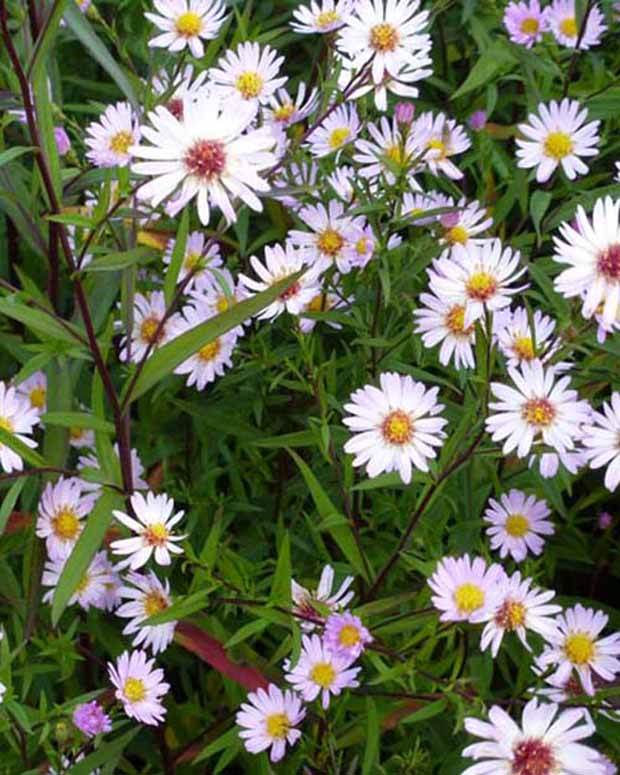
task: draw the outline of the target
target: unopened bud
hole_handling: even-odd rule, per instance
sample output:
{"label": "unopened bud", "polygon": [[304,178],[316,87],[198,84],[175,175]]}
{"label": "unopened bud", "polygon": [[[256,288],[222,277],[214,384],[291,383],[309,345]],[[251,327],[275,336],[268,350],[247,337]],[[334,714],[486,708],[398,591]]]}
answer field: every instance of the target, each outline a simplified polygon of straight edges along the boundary
{"label": "unopened bud", "polygon": [[396,104],[394,113],[397,123],[406,126],[410,125],[413,120],[415,109],[414,105],[411,103],[400,102]]}

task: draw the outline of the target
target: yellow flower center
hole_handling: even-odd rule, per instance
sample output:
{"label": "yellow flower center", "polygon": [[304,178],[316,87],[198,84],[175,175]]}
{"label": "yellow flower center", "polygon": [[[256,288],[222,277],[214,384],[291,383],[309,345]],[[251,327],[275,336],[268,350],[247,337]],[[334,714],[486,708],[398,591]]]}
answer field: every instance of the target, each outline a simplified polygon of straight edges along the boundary
{"label": "yellow flower center", "polygon": [[512,537],[516,537],[520,538],[527,534],[530,528],[530,523],[528,519],[525,515],[519,513],[515,513],[508,516],[505,523],[505,531]]}
{"label": "yellow flower center", "polygon": [[367,237],[362,237],[357,241],[355,245],[355,249],[358,255],[363,256],[369,251],[371,247],[370,241]]}
{"label": "yellow flower center", "polygon": [[456,225],[445,232],[445,238],[451,245],[458,244],[465,245],[469,238],[469,234],[466,228],[460,225]]}
{"label": "yellow flower center", "polygon": [[563,132],[559,131],[550,133],[547,137],[544,143],[544,151],[546,155],[558,161],[571,154],[573,149],[573,143],[569,135]]}
{"label": "yellow flower center", "polygon": [[169,537],[169,532],[164,523],[159,522],[149,525],[144,531],[143,536],[147,543],[152,546],[163,546],[166,544]]}
{"label": "yellow flower center", "polygon": [[526,35],[536,35],[539,30],[539,23],[538,19],[530,17],[523,20],[520,26],[521,32]]}
{"label": "yellow flower center", "polygon": [[30,391],[29,395],[29,399],[32,407],[42,410],[45,406],[46,398],[46,388],[42,386],[37,386]]}
{"label": "yellow flower center", "polygon": [[443,139],[437,138],[433,138],[427,142],[427,148],[430,150],[435,150],[439,152],[435,158],[440,159],[445,159],[448,153],[448,147],[446,143]]}
{"label": "yellow flower center", "polygon": [[445,325],[453,335],[469,335],[473,329],[472,325],[465,330],[464,324],[465,314],[465,307],[461,305],[456,305],[450,309],[445,318]]}
{"label": "yellow flower center", "polygon": [[231,304],[229,300],[225,295],[221,295],[218,299],[216,304],[217,312],[222,313],[226,311],[230,308]]}
{"label": "yellow flower center", "polygon": [[87,571],[81,578],[76,588],[76,592],[81,593],[85,591],[91,583],[91,579],[90,575]]}
{"label": "yellow flower center", "polygon": [[336,23],[340,21],[340,17],[337,12],[332,10],[333,11],[326,11],[318,14],[315,21],[317,26],[322,29],[332,24]]}
{"label": "yellow flower center", "polygon": [[522,603],[517,601],[507,600],[500,608],[495,617],[495,621],[497,625],[509,631],[512,631],[525,625],[526,615],[526,608]]}
{"label": "yellow flower center", "polygon": [[584,665],[589,663],[595,655],[596,648],[593,639],[587,634],[583,632],[575,632],[567,637],[564,646],[564,650],[569,661],[575,665]]}
{"label": "yellow flower center", "polygon": [[321,252],[332,257],[336,256],[340,251],[344,244],[344,239],[337,231],[331,228],[328,228],[320,234],[317,241],[317,246]]}
{"label": "yellow flower center", "polygon": [[80,531],[80,522],[74,510],[68,506],[64,506],[59,510],[51,521],[53,530],[55,535],[60,538],[68,541],[76,538]]}
{"label": "yellow flower center", "polygon": [[264,82],[262,77],[256,72],[246,71],[238,76],[235,86],[245,100],[255,98],[260,94]]}
{"label": "yellow flower center", "polygon": [[386,151],[386,156],[393,162],[399,166],[403,167],[408,159],[408,155],[404,151],[404,150],[398,143],[389,147]]}
{"label": "yellow flower center", "polygon": [[470,298],[480,302],[486,302],[494,295],[497,289],[497,283],[495,278],[490,273],[483,271],[472,274],[467,283],[466,289]]}
{"label": "yellow flower center", "polygon": [[575,17],[567,17],[561,21],[559,26],[561,31],[565,36],[573,38],[577,36],[578,32],[577,24]]}
{"label": "yellow flower center", "polygon": [[340,644],[345,648],[349,648],[358,644],[361,639],[359,629],[353,625],[349,624],[342,627],[338,636]]}
{"label": "yellow flower center", "polygon": [[202,255],[199,253],[193,252],[187,254],[184,260],[184,269],[189,272],[199,267],[201,263],[202,259]]}
{"label": "yellow flower center", "polygon": [[482,607],[485,600],[485,596],[484,592],[478,585],[468,582],[461,585],[454,591],[453,596],[454,602],[461,613],[470,614]]}
{"label": "yellow flower center", "polygon": [[161,612],[168,607],[168,603],[164,596],[159,591],[151,591],[144,597],[143,601],[144,611],[146,616],[149,617]]}
{"label": "yellow flower center", "polygon": [[325,689],[329,688],[332,684],[336,675],[335,671],[331,664],[327,662],[319,662],[310,670],[310,677],[313,682]]}
{"label": "yellow flower center", "polygon": [[198,352],[198,356],[201,361],[206,362],[212,361],[217,356],[221,349],[220,339],[218,338],[202,347]]}
{"label": "yellow flower center", "polygon": [[266,730],[268,736],[274,739],[282,739],[286,738],[291,726],[288,716],[284,713],[277,713],[266,716]]}
{"label": "yellow flower center", "polygon": [[522,408],[522,417],[529,423],[541,427],[545,427],[549,426],[555,417],[557,411],[547,399],[529,399]]}
{"label": "yellow flower center", "polygon": [[141,339],[148,343],[155,343],[163,336],[163,330],[157,335],[160,322],[158,318],[152,316],[144,319],[141,325],[140,330]]}
{"label": "yellow flower center", "polygon": [[5,417],[0,416],[0,428],[1,428],[11,433],[12,433],[14,428],[13,425],[12,421]]}
{"label": "yellow flower center", "polygon": [[86,433],[86,429],[81,428],[77,427],[70,427],[69,432],[70,439],[74,441],[80,440],[84,437]]}
{"label": "yellow flower center", "polygon": [[349,138],[351,133],[349,127],[342,127],[333,130],[330,135],[328,140],[328,144],[330,148],[334,150],[340,148]]}
{"label": "yellow flower center", "polygon": [[409,442],[413,435],[413,423],[409,414],[401,410],[394,410],[387,415],[383,421],[381,431],[384,439],[389,443],[395,445],[403,445]]}
{"label": "yellow flower center", "polygon": [[128,153],[128,149],[133,143],[133,137],[132,133],[126,130],[122,130],[111,137],[109,145],[110,150],[119,155],[124,155]]}
{"label": "yellow flower center", "polygon": [[177,33],[183,37],[190,38],[199,34],[202,28],[202,21],[200,15],[194,11],[187,11],[178,17],[175,24]]}
{"label": "yellow flower center", "polygon": [[292,103],[288,103],[280,106],[276,109],[275,109],[273,114],[276,121],[285,122],[291,118],[295,111],[295,107]]}
{"label": "yellow flower center", "polygon": [[324,311],[327,299],[324,294],[318,294],[310,300],[307,306],[307,311],[314,312],[320,312]]}
{"label": "yellow flower center", "polygon": [[400,37],[398,31],[393,25],[386,23],[382,23],[372,27],[370,33],[370,46],[376,51],[381,53],[394,51],[398,44]]}
{"label": "yellow flower center", "polygon": [[140,679],[130,677],[126,681],[123,688],[123,692],[125,696],[130,702],[135,703],[143,701],[146,697],[147,692],[144,682]]}
{"label": "yellow flower center", "polygon": [[513,349],[516,355],[522,360],[531,361],[535,355],[533,342],[531,337],[526,336],[516,337],[513,345]]}

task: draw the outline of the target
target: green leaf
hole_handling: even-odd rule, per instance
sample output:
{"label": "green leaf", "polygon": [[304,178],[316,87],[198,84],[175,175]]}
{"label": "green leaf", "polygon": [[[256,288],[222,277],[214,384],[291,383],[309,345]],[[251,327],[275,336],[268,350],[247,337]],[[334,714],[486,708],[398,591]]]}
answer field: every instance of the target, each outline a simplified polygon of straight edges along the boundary
{"label": "green leaf", "polygon": [[451,98],[453,100],[463,96],[468,93],[484,86],[494,78],[500,70],[516,64],[516,59],[505,42],[495,42],[484,51],[471,70],[463,84],[453,94]]}
{"label": "green leaf", "polygon": [[26,146],[15,146],[0,153],[0,167],[12,161],[29,152],[36,151],[36,147]]}
{"label": "green leaf", "polygon": [[86,525],[79,538],[61,573],[54,595],[52,603],[52,624],[56,626],[69,601],[88,568],[95,554],[100,548],[104,537],[112,518],[112,510],[123,508],[123,501],[118,493],[110,491],[104,491],[97,501],[93,510],[89,515],[86,521]]}
{"label": "green leaf", "polygon": [[281,543],[275,573],[273,579],[270,597],[271,602],[287,606],[291,605],[291,578],[292,572],[291,568],[290,541],[288,532],[285,533]]}
{"label": "green leaf", "polygon": [[[52,185],[56,199],[60,201],[62,197],[62,184],[58,151],[54,131],[54,124],[49,83],[46,71],[39,69],[32,82],[32,90],[41,145],[41,151],[44,155],[50,175]],[[52,209],[52,204],[50,200],[50,209]]]}
{"label": "green leaf", "polygon": [[28,67],[28,74],[29,80],[34,81],[38,76],[45,64],[50,53],[68,0],[55,0],[52,10],[45,22],[45,26],[38,37],[36,43],[33,54]]}
{"label": "green leaf", "polygon": [[204,609],[205,603],[212,591],[220,585],[214,584],[195,593],[175,600],[169,607],[145,620],[143,624],[149,626],[158,625],[186,618],[195,613]]}
{"label": "green leaf", "polygon": [[113,424],[100,418],[90,414],[75,412],[49,412],[41,416],[42,423],[49,425],[55,425],[70,428],[91,429],[111,434],[115,432],[115,428]]}
{"label": "green leaf", "polygon": [[179,274],[184,260],[189,228],[189,208],[184,208],[180,224],[176,235],[174,248],[172,253],[171,260],[165,275],[164,284],[164,296],[166,305],[170,305],[174,297],[175,290]]}
{"label": "green leaf", "polygon": [[263,632],[270,624],[270,622],[260,619],[251,622],[237,629],[224,645],[225,648],[230,648],[243,642],[254,635]]}
{"label": "green leaf", "polygon": [[70,213],[51,214],[46,216],[45,220],[56,223],[67,225],[76,226],[81,228],[90,229],[94,228],[95,223],[92,217],[89,217],[76,212],[68,212]]}
{"label": "green leaf", "polygon": [[0,313],[5,315],[22,323],[34,333],[43,341],[49,341],[54,338],[74,345],[79,344],[81,347],[80,335],[76,328],[70,323],[66,323],[66,328],[59,324],[51,314],[49,315],[39,310],[16,301],[14,296],[0,298]]}
{"label": "green leaf", "polygon": [[530,200],[530,212],[535,229],[540,238],[540,224],[552,200],[552,194],[549,192],[541,190],[536,190],[533,194]]}
{"label": "green leaf", "polygon": [[447,702],[444,698],[431,703],[407,716],[402,718],[400,724],[416,723],[420,723],[443,713],[447,706]]}
{"label": "green leaf", "polygon": [[3,498],[0,508],[0,537],[3,533],[7,523],[22,490],[27,481],[27,477],[23,477],[16,480]]}
{"label": "green leaf", "polygon": [[366,712],[367,728],[366,743],[362,768],[362,775],[370,775],[376,771],[376,765],[379,748],[379,740],[380,736],[379,721],[375,703],[371,697],[366,697]]}
{"label": "green leaf", "polygon": [[101,743],[97,750],[75,763],[66,771],[66,775],[91,775],[94,769],[103,765],[112,760],[117,760],[131,741],[141,730],[140,726],[133,725],[127,732],[114,740]]}
{"label": "green leaf", "polygon": [[19,439],[12,433],[0,426],[0,443],[5,445],[11,449],[25,461],[36,467],[46,467],[46,462],[34,449],[32,449]]}
{"label": "green leaf", "polygon": [[275,300],[299,279],[304,271],[299,271],[268,289],[248,299],[236,304],[224,312],[210,319],[179,336],[159,349],[148,359],[133,388],[131,395],[127,397],[128,384],[123,391],[123,400],[129,402],[135,400],[166,376],[172,373],[174,369],[206,345],[252,316],[256,315]]}
{"label": "green leaf", "polygon": [[213,755],[230,747],[236,744],[239,740],[237,727],[234,727],[207,745],[198,756],[193,760],[193,764],[196,765]]}
{"label": "green leaf", "polygon": [[135,265],[145,264],[155,259],[157,255],[152,248],[142,247],[137,247],[126,251],[111,253],[101,257],[94,259],[82,269],[85,273],[119,271]]}
{"label": "green leaf", "polygon": [[252,442],[253,446],[269,448],[302,447],[314,447],[317,443],[317,435],[311,430],[305,430],[272,437],[262,438]]}

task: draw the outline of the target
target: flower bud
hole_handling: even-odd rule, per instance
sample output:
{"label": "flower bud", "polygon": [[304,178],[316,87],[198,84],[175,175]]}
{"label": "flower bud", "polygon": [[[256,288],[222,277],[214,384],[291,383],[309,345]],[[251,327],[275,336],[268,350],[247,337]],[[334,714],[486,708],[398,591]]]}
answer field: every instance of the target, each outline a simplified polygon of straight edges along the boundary
{"label": "flower bud", "polygon": [[398,124],[406,126],[410,125],[413,120],[415,109],[414,105],[411,103],[400,102],[396,104],[394,114]]}
{"label": "flower bud", "polygon": [[469,118],[469,124],[471,128],[475,131],[481,131],[485,128],[487,120],[487,113],[483,110],[476,110]]}

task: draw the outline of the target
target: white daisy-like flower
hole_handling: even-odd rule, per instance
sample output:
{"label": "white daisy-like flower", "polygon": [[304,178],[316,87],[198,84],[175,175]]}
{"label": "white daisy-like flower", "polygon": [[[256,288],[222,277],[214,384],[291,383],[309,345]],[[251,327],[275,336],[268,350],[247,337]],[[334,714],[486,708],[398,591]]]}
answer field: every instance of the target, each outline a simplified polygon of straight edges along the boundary
{"label": "white daisy-like flower", "polygon": [[[194,231],[189,234],[186,241],[183,259],[177,280],[180,284],[192,272],[192,279],[186,284],[185,289],[188,293],[194,287],[211,276],[211,269],[221,267],[223,263],[221,255],[219,243],[213,240],[208,240],[202,231]],[[177,240],[170,240],[163,258],[164,264],[170,265]]]}
{"label": "white daisy-like flower", "polygon": [[140,362],[149,349],[151,354],[170,340],[174,324],[177,317],[176,313],[165,320],[167,308],[163,291],[154,291],[147,295],[140,293],[134,294],[133,328],[130,339],[132,345],[128,347],[128,337],[124,336],[121,343],[120,359],[124,361],[130,360],[134,362]]}
{"label": "white daisy-like flower", "polygon": [[110,562],[109,558],[106,554],[101,560],[101,565],[102,571],[106,576],[104,583],[104,590],[99,601],[99,607],[103,610],[109,612],[114,611],[121,604],[120,590],[123,584],[119,570]]}
{"label": "white daisy-like flower", "polygon": [[[550,6],[546,8],[544,12],[547,25],[559,43],[565,47],[576,48],[580,30],[577,20],[577,14],[575,0],[553,0]],[[602,36],[607,28],[604,21],[604,17],[598,5],[594,4],[590,11],[584,33],[579,44],[579,50],[586,50],[599,44]]]}
{"label": "white daisy-like flower", "polygon": [[115,518],[137,535],[133,537],[114,541],[111,545],[113,553],[117,555],[128,555],[130,559],[123,561],[124,565],[136,570],[145,565],[153,554],[156,564],[167,565],[171,564],[171,555],[180,555],[184,551],[176,544],[187,536],[185,535],[175,535],[171,529],[184,517],[184,511],[179,511],[173,515],[174,501],[165,494],[156,495],[147,491],[146,498],[140,493],[134,493],[130,500],[135,518],[121,511],[113,510]]}
{"label": "white daisy-like flower", "polygon": [[[222,376],[225,370],[232,367],[232,354],[236,344],[238,336],[236,331],[229,331],[204,345],[194,354],[177,366],[174,373],[181,375],[187,375],[186,386],[194,386],[201,391],[210,383],[215,381],[218,376]],[[175,337],[193,329],[213,317],[212,309],[203,302],[195,298],[192,304],[186,306],[182,309],[178,319],[175,323],[174,332]]]}
{"label": "white daisy-like flower", "polygon": [[68,557],[76,543],[83,528],[83,518],[89,514],[93,507],[96,499],[92,494],[84,494],[81,480],[75,478],[67,479],[60,477],[56,483],[47,483],[38,505],[38,517],[36,525],[36,535],[40,538],[45,539],[48,556],[52,560],[63,560]]}
{"label": "white daisy-like flower", "polygon": [[347,611],[343,613],[333,613],[326,619],[323,637],[324,645],[335,654],[343,656],[351,663],[358,659],[365,649],[367,645],[373,641],[371,634],[363,624],[360,618]]}
{"label": "white daisy-like flower", "polygon": [[542,554],[546,536],[554,535],[555,530],[553,524],[548,518],[551,512],[545,500],[538,500],[532,495],[528,496],[520,490],[513,489],[501,495],[499,502],[491,498],[482,518],[491,526],[485,530],[490,539],[491,548],[499,551],[502,559],[510,555],[515,562],[522,562],[530,552],[536,556]]}
{"label": "white daisy-like flower", "polygon": [[604,481],[606,488],[611,491],[615,491],[620,481],[620,393],[613,392],[610,403],[604,402],[601,412],[594,412],[592,416],[593,423],[585,425],[582,442],[586,449],[586,454],[590,467],[596,469],[607,465]]}
{"label": "white daisy-like flower", "polygon": [[301,731],[296,728],[304,718],[306,712],[299,697],[290,690],[283,691],[274,684],[269,684],[267,691],[261,688],[247,695],[247,702],[243,703],[236,715],[236,722],[242,729],[239,734],[247,751],[256,754],[271,748],[270,759],[274,763],[280,761],[285,753],[286,745],[293,746],[301,736]]}
{"label": "white daisy-like flower", "polygon": [[524,285],[516,287],[513,285],[525,272],[527,268],[520,265],[520,253],[502,245],[501,239],[493,239],[478,243],[470,241],[465,245],[455,244],[451,251],[447,251],[434,261],[427,271],[430,288],[434,294],[448,305],[460,305],[465,307],[464,326],[467,328],[478,319],[483,318],[486,310],[493,312],[509,306],[512,296],[528,286]]}
{"label": "white daisy-like flower", "polygon": [[419,299],[421,306],[413,312],[415,321],[414,326],[414,331],[421,334],[424,345],[428,348],[434,347],[440,343],[439,360],[442,365],[447,366],[453,357],[456,369],[476,367],[473,348],[475,343],[475,324],[465,327],[465,306],[461,304],[446,305],[445,301],[431,294],[421,293]]}
{"label": "white daisy-like flower", "polygon": [[246,42],[238,45],[235,51],[229,50],[218,60],[218,67],[210,69],[210,82],[213,88],[227,104],[227,110],[234,110],[228,101],[243,102],[254,107],[267,103],[269,99],[289,78],[285,77],[277,77],[284,59],[268,45],[261,47],[257,42]]}
{"label": "white daisy-like flower", "polygon": [[[269,127],[250,128],[255,112],[251,105],[238,106],[233,110],[225,107],[216,95],[201,95],[195,100],[184,100],[183,120],[179,121],[165,108],[160,106],[148,115],[151,125],[142,128],[143,136],[152,144],[132,147],[134,157],[148,160],[132,164],[132,169],[135,173],[152,177],[141,189],[141,197],[150,201],[154,207],[176,192],[172,215],[181,210],[195,196],[199,217],[203,225],[209,224],[212,205],[219,207],[229,224],[237,219],[230,197],[238,197],[253,210],[262,211],[262,205],[255,193],[269,191],[269,184],[258,174],[276,163],[276,157],[271,151],[275,144],[275,138]],[[209,116],[209,122],[204,122],[204,116]]]}
{"label": "white daisy-like flower", "polygon": [[356,195],[356,191],[354,187],[357,174],[353,167],[347,165],[338,166],[326,179],[330,186],[339,198],[350,205],[354,202]]}
{"label": "white daisy-like flower", "polygon": [[350,415],[343,419],[344,424],[355,434],[344,446],[345,452],[355,455],[353,462],[354,467],[365,466],[369,477],[373,478],[383,472],[397,471],[405,485],[411,482],[412,468],[425,472],[429,471],[428,460],[437,457],[435,448],[442,447],[446,434],[442,430],[448,421],[439,415],[445,407],[437,402],[438,387],[427,389],[423,383],[414,381],[411,376],[388,372],[380,375],[380,388],[368,385],[354,392],[344,408]]}
{"label": "white daisy-like flower", "polygon": [[334,591],[335,572],[329,564],[323,568],[316,590],[311,591],[299,584],[292,578],[291,583],[291,595],[293,603],[293,612],[301,617],[301,628],[306,631],[312,631],[317,623],[306,619],[324,620],[323,609],[333,613],[343,610],[353,599],[355,593],[349,589],[354,581],[354,576],[347,576],[338,588]]}
{"label": "white daisy-like flower", "polygon": [[340,695],[343,689],[357,687],[360,683],[355,679],[362,667],[350,667],[350,658],[332,652],[321,639],[318,635],[302,635],[302,650],[297,664],[286,673],[285,678],[302,696],[308,702],[312,701],[320,695],[323,709],[328,709],[331,695],[336,696]]}
{"label": "white daisy-like flower", "polygon": [[[31,448],[36,448],[37,442],[30,438],[34,428],[39,422],[39,411],[31,406],[29,400],[19,395],[14,387],[7,386],[4,382],[0,381],[0,428],[14,435],[21,442]],[[23,461],[19,455],[0,441],[0,466],[5,472],[10,473],[14,470],[19,471],[23,470]]]}
{"label": "white daisy-like flower", "polygon": [[[145,469],[140,459],[136,449],[131,449],[130,453],[133,485],[134,490],[148,489],[148,484],[143,477],[145,473]],[[100,465],[98,459],[93,453],[89,455],[81,455],[78,459],[77,469],[80,471],[91,468],[93,472],[100,473]],[[101,489],[101,484],[96,481],[88,481],[82,478],[82,487],[85,492],[92,492],[99,493]],[[119,467],[120,465],[119,450],[117,442],[113,448]]]}
{"label": "white daisy-like flower", "polygon": [[390,122],[384,115],[378,124],[369,123],[367,128],[372,140],[358,139],[355,144],[355,151],[353,159],[360,166],[359,173],[363,178],[375,181],[382,175],[390,186],[397,180],[392,168],[397,167],[399,174],[407,177],[410,187],[414,188],[418,185],[410,177],[415,170],[416,166],[415,156],[416,152],[413,135],[409,134],[403,136],[395,119]]}
{"label": "white daisy-like flower", "polygon": [[[196,289],[189,295],[192,299],[205,307],[209,318],[224,313],[237,303],[247,298],[247,291],[228,269],[222,267],[213,270],[203,275],[196,284]],[[251,325],[251,317],[241,323],[228,333],[235,334],[237,338],[244,334],[244,325]]]}
{"label": "white daisy-like flower", "polygon": [[512,41],[520,45],[530,48],[536,43],[540,42],[548,26],[546,15],[541,9],[539,0],[518,1],[517,2],[510,2],[505,10],[503,21]]}
{"label": "white daisy-like flower", "polygon": [[[399,210],[399,217],[411,219],[413,226],[423,226],[431,224],[438,221],[441,217],[442,213],[437,213],[432,211],[448,208],[454,208],[454,200],[450,197],[440,192],[432,191],[427,192],[405,192]],[[429,215],[423,215],[428,212],[432,213]]]}
{"label": "white daisy-like flower", "polygon": [[[266,246],[264,250],[264,264],[255,256],[250,257],[250,263],[259,280],[251,278],[244,274],[239,274],[239,280],[251,295],[265,290],[302,270],[307,264],[307,256],[305,251],[295,248],[291,242],[287,241],[284,246],[278,244],[271,246]],[[258,319],[273,319],[286,311],[297,316],[314,297],[317,272],[314,268],[306,271],[286,290],[273,302],[269,305],[258,315]]]}
{"label": "white daisy-like flower", "polygon": [[69,427],[69,440],[70,446],[77,449],[90,448],[95,447],[95,434],[93,430],[76,426]]}
{"label": "white daisy-like flower", "polygon": [[175,118],[181,120],[184,114],[183,105],[186,100],[196,100],[201,94],[206,95],[210,88],[207,82],[208,76],[208,71],[203,71],[194,76],[194,67],[190,63],[177,73],[176,67],[173,73],[169,73],[165,70],[159,71],[153,78],[152,84],[154,93],[162,98],[161,102]]}
{"label": "white daisy-like flower", "polygon": [[[538,466],[540,473],[543,478],[551,478],[555,476],[559,470],[560,464],[570,473],[575,475],[579,469],[587,465],[587,459],[584,451],[579,445],[583,443],[583,438],[581,437],[575,440],[577,445],[573,451],[549,452],[535,453],[530,456],[528,463],[528,467],[533,467]],[[589,417],[591,421],[591,410]]]}
{"label": "white daisy-like flower", "polygon": [[309,162],[302,161],[298,164],[294,162],[280,170],[273,180],[274,189],[270,193],[271,197],[281,202],[287,208],[297,212],[303,205],[304,195],[310,195],[316,191],[316,183],[319,170],[317,163],[313,160]]}
{"label": "white daisy-like flower", "polygon": [[145,13],[146,18],[154,24],[162,33],[149,40],[149,46],[166,48],[172,52],[179,52],[188,47],[192,55],[197,58],[202,58],[204,54],[203,40],[210,40],[217,37],[226,19],[226,7],[222,0],[153,0],[155,8],[159,13]]}
{"label": "white daisy-like flower", "polygon": [[500,583],[506,575],[502,567],[497,564],[487,565],[483,558],[479,557],[470,558],[468,554],[458,557],[444,557],[438,564],[434,573],[427,581],[434,594],[431,599],[433,604],[441,612],[440,621],[466,621],[472,623],[479,623],[487,619],[490,611],[494,609],[500,594]]}
{"label": "white daisy-like flower", "polygon": [[[69,600],[67,605],[72,605],[76,603],[85,610],[92,608],[105,609],[106,584],[112,583],[113,579],[110,573],[110,565],[105,551],[100,551],[95,555],[88,568],[80,580],[74,592]],[[43,595],[43,602],[51,603],[62,572],[66,563],[66,558],[46,561],[42,576],[42,586],[51,588]]]}
{"label": "white daisy-like flower", "polygon": [[164,680],[164,673],[162,669],[156,668],[154,659],[149,660],[146,652],[142,650],[130,652],[124,651],[114,663],[108,663],[108,672],[112,683],[116,689],[115,696],[122,704],[125,714],[143,724],[156,726],[165,718],[166,710],[160,700],[168,691],[170,687]]}
{"label": "white daisy-like flower", "polygon": [[301,34],[311,34],[315,33],[326,34],[340,28],[346,21],[355,0],[310,0],[310,5],[299,5],[292,13],[296,21],[290,22],[290,26],[297,32]]}
{"label": "white daisy-like flower", "polygon": [[520,369],[509,367],[508,371],[514,387],[495,382],[491,383],[491,391],[498,401],[489,403],[490,414],[486,421],[487,431],[492,434],[493,441],[504,441],[502,450],[505,456],[515,450],[518,457],[525,457],[536,443],[541,443],[550,447],[559,453],[572,451],[583,434],[582,427],[590,418],[591,410],[587,402],[579,399],[577,391],[569,389],[570,377],[566,376],[559,378],[552,367],[544,368],[539,360],[521,363]]}
{"label": "white daisy-like flower", "polygon": [[361,125],[356,108],[350,104],[343,104],[338,107],[308,135],[307,144],[313,156],[319,158],[338,152],[345,146],[355,140],[360,130]]}
{"label": "white daisy-like flower", "polygon": [[[466,198],[461,198],[456,205],[450,197],[444,206],[455,208],[450,212],[438,216],[438,220],[442,228],[439,238],[439,243],[452,246],[456,244],[465,246],[471,241],[479,243],[489,238],[479,236],[493,226],[493,220],[486,209],[476,200],[468,202]],[[433,203],[436,208],[438,203]]]}
{"label": "white daisy-like flower", "polygon": [[602,612],[578,604],[574,607],[567,609],[556,618],[557,632],[545,637],[548,644],[543,652],[537,659],[537,666],[543,670],[551,666],[556,667],[552,677],[559,682],[567,681],[575,670],[586,693],[591,696],[595,693],[593,674],[607,681],[612,681],[620,671],[620,633],[615,633],[603,638],[598,637],[608,623],[609,617]]}
{"label": "white daisy-like flower", "polygon": [[[307,313],[320,313],[338,309],[349,306],[352,300],[351,298],[345,298],[339,293],[333,293],[325,290],[317,282],[315,295],[313,297],[300,314],[299,325],[300,331],[305,334],[311,333],[319,321],[310,317],[306,317]],[[341,328],[340,324],[328,320],[327,323],[330,327],[338,330]]]}
{"label": "white daisy-like flower", "polygon": [[356,268],[363,270],[375,254],[376,241],[372,227],[368,224],[362,216],[357,216],[352,219],[352,228],[349,234],[349,240],[345,245],[342,252],[342,260],[336,263],[344,273]]}
{"label": "white daisy-like flower", "polygon": [[496,316],[494,320],[494,332],[500,349],[507,359],[508,365],[514,367],[537,358],[544,363],[556,352],[559,346],[559,342],[552,338],[556,325],[555,321],[539,310],[535,310],[530,319],[527,308],[519,307],[514,310],[506,310]]}
{"label": "white daisy-like flower", "polygon": [[554,237],[555,252],[554,261],[571,265],[554,279],[554,288],[566,298],[583,297],[582,313],[586,319],[600,313],[600,322],[610,332],[620,316],[620,199],[614,201],[609,197],[595,201],[591,222],[582,206],[577,207],[576,228],[567,221],[560,226],[561,237]]}
{"label": "white daisy-like flower", "polygon": [[173,639],[176,626],[176,621],[167,622],[159,625],[149,625],[143,624],[148,618],[164,611],[171,605],[170,587],[167,579],[163,584],[152,571],[145,575],[129,572],[125,578],[125,583],[119,590],[120,597],[129,601],[124,603],[116,610],[116,614],[121,617],[130,619],[123,631],[123,635],[135,635],[131,645],[137,647],[150,648],[154,655],[163,651],[169,646]]}
{"label": "white daisy-like flower", "polygon": [[352,14],[347,18],[345,26],[341,29],[337,41],[337,48],[350,59],[354,70],[359,70],[370,62],[373,83],[381,83],[387,73],[396,79],[402,67],[415,61],[416,52],[430,48],[430,36],[425,32],[429,17],[429,11],[418,12],[421,0],[356,0]]}
{"label": "white daisy-like flower", "polygon": [[525,139],[516,138],[518,167],[528,169],[536,167],[536,178],[539,183],[546,182],[560,165],[566,176],[571,180],[588,172],[588,167],[580,157],[596,156],[598,152],[597,146],[600,138],[598,134],[599,120],[586,123],[588,112],[586,108],[582,109],[579,102],[565,98],[559,103],[553,100],[547,105],[541,102],[538,107],[538,114],[529,114],[527,123],[519,124],[518,129]]}
{"label": "white daisy-like flower", "polygon": [[107,107],[98,122],[92,122],[86,129],[85,144],[90,150],[85,154],[89,161],[97,167],[127,166],[133,158],[131,148],[140,141],[140,129],[130,104],[124,101]]}
{"label": "white daisy-like flower", "polygon": [[269,99],[267,104],[263,109],[263,115],[266,121],[270,122],[282,127],[289,127],[307,118],[316,108],[319,98],[318,90],[314,87],[308,95],[306,85],[302,80],[298,87],[296,96],[293,100],[285,88],[278,89]]}
{"label": "white daisy-like flower", "polygon": [[551,590],[544,591],[532,586],[534,581],[530,578],[522,578],[518,570],[511,577],[506,576],[499,581],[501,593],[487,616],[488,620],[481,635],[480,647],[483,652],[490,646],[493,658],[497,657],[504,635],[508,632],[515,632],[519,639],[528,651],[532,651],[526,639],[528,631],[536,632],[547,639],[556,633],[557,627],[554,616],[562,611],[561,606],[549,603],[555,596],[555,592]]}
{"label": "white daisy-like flower", "polygon": [[31,407],[36,410],[39,414],[45,413],[46,409],[47,393],[47,378],[45,372],[41,371],[37,371],[22,382],[15,386],[18,395],[27,399]]}
{"label": "white daisy-like flower", "polygon": [[489,712],[489,722],[484,722],[472,717],[465,718],[465,729],[472,735],[481,738],[483,742],[475,743],[464,749],[463,756],[481,761],[463,771],[462,775],[569,775],[604,775],[604,770],[598,759],[599,753],[577,741],[590,737],[596,732],[595,727],[586,717],[581,709],[568,709],[560,712],[558,705],[540,702],[533,698],[523,709],[521,727],[501,708],[494,705]]}
{"label": "white daisy-like flower", "polygon": [[451,160],[453,156],[463,153],[471,146],[471,141],[462,126],[458,125],[454,119],[448,119],[446,115],[441,113],[434,117],[431,111],[420,115],[413,123],[411,127],[411,132],[416,150],[416,155],[422,158],[433,175],[442,173],[454,180],[460,180],[464,175]]}

